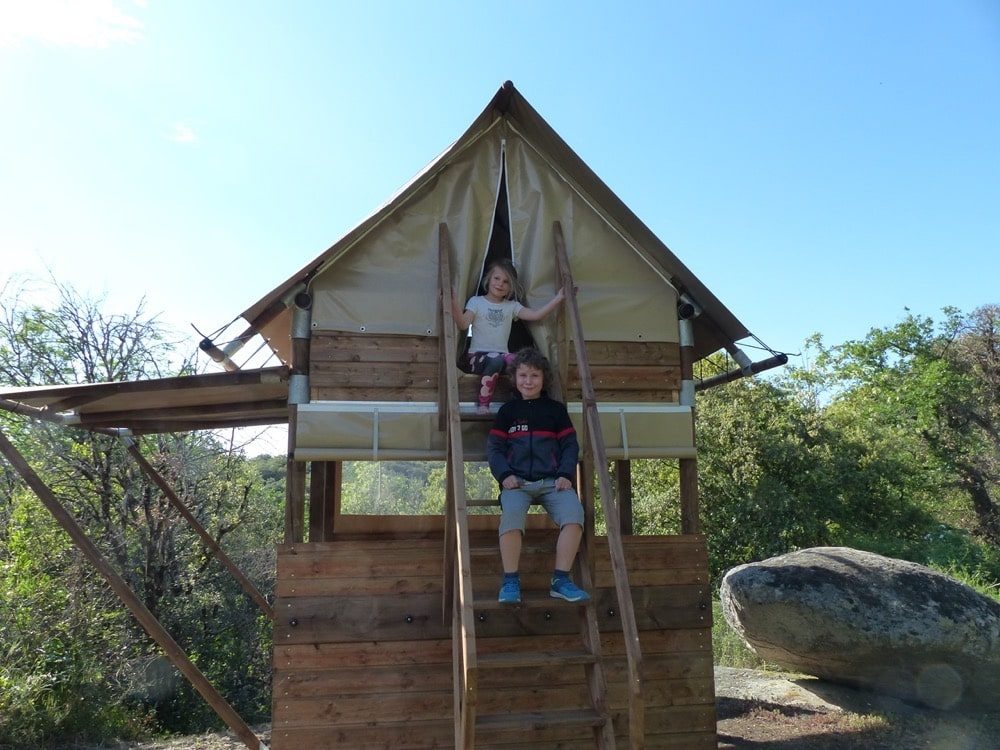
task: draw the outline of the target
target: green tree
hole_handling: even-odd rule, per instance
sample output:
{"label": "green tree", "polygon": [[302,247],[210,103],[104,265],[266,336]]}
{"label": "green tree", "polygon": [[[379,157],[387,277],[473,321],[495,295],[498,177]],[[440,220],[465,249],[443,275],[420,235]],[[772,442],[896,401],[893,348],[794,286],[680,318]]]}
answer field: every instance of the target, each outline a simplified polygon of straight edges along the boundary
{"label": "green tree", "polygon": [[[139,470],[116,438],[0,415],[1,426],[137,594],[237,708],[252,722],[266,716],[269,705],[267,672],[271,629],[227,574],[223,573],[171,504]],[[43,735],[76,732],[60,715],[73,715],[62,696],[103,694],[90,705],[126,706],[141,721],[152,710],[162,728],[191,728],[192,721],[217,724],[197,695],[176,679],[172,669],[153,669],[162,660],[156,648],[71,547],[52,555],[46,545],[30,554],[35,588],[27,601],[56,602],[52,608],[37,607],[53,614],[26,628],[18,613],[23,589],[0,587],[0,631],[24,653],[48,654],[53,633],[66,633],[62,650],[75,656],[51,676],[65,691],[48,691],[52,709],[31,719]],[[176,361],[174,348],[157,322],[140,308],[132,315],[105,315],[100,302],[83,298],[70,288],[56,285],[57,301],[50,307],[25,304],[16,295],[0,301],[0,380],[15,386],[138,379],[188,372],[191,365]],[[233,558],[244,564],[266,593],[273,584],[273,546],[280,525],[281,501],[253,464],[229,450],[211,433],[143,437],[140,448],[216,541],[224,541]],[[41,525],[44,514],[23,511],[37,504],[6,465],[0,471],[0,563],[17,572],[28,563],[22,550],[27,539],[49,540]],[[91,630],[55,618],[62,600],[86,602],[104,637],[94,637]],[[38,661],[16,663],[17,679],[0,686],[41,679]],[[91,722],[87,732],[122,732],[129,722]],[[16,701],[12,722],[26,705]],[[100,665],[96,671],[72,665]]]}
{"label": "green tree", "polygon": [[896,452],[924,465],[923,488],[910,487],[912,496],[947,512],[947,521],[974,532],[994,546],[1000,545],[1000,508],[997,491],[1000,474],[1000,359],[998,323],[1000,307],[985,305],[967,316],[948,308],[944,322],[937,326],[930,318],[910,316],[892,328],[872,330],[864,339],[825,349],[818,343],[817,369],[828,384],[837,383],[828,412],[842,423],[854,423],[877,440],[895,447]]}
{"label": "green tree", "polygon": [[[830,419],[816,377],[796,370],[784,377],[745,379],[698,394],[697,421],[702,522],[709,544],[713,580],[734,565],[808,546],[842,544],[871,548],[881,543],[885,552],[915,547],[933,525],[933,518],[909,498],[910,489],[917,483],[915,463],[906,461],[850,423],[842,424]],[[675,461],[645,461],[632,464],[636,528],[639,533],[676,533],[678,526],[678,479]]]}

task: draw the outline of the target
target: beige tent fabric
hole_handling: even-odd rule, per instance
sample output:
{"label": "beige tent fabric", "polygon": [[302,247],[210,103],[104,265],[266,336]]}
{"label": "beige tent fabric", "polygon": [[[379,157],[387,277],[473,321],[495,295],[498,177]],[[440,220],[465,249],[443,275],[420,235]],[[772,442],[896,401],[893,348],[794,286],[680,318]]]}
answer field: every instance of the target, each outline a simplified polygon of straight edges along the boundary
{"label": "beige tent fabric", "polygon": [[[654,275],[663,275],[676,288],[685,290],[704,310],[704,314],[694,319],[694,354],[696,359],[704,358],[719,348],[748,336],[750,332],[599,178],[508,81],[496,93],[484,110],[461,136],[408,184],[376,211],[319,256],[308,263],[244,311],[240,316],[252,323],[281,301],[296,287],[326,273],[332,263],[380,228],[398,221],[397,212],[411,207],[431,190],[446,170],[470,159],[488,134],[493,139],[490,152],[495,159],[499,142],[497,132],[502,128],[513,149],[516,134],[521,134],[536,147],[540,163],[545,162],[569,184],[578,188],[577,198],[608,219],[611,230],[625,238],[649,261]],[[263,326],[263,333],[270,346],[287,362],[290,355],[289,339],[291,316],[287,310]],[[427,238],[429,226],[425,225],[421,239],[408,234],[412,241],[424,242],[424,258],[428,257],[437,240]],[[478,199],[482,213],[469,220],[487,222],[493,206],[491,200]],[[358,330],[363,323],[349,315],[338,324],[346,330]],[[531,234],[540,236],[541,215],[534,214],[534,229],[525,228],[521,241]],[[477,188],[491,194],[495,189],[493,174]],[[456,274],[460,282],[466,282],[470,273]],[[633,293],[629,298],[637,302],[646,295]],[[344,290],[345,284],[331,284],[326,280],[328,286]],[[575,229],[575,238],[579,240],[582,226]],[[332,326],[338,316],[326,316]],[[578,219],[580,211],[575,208],[570,213]],[[517,210],[525,212],[529,205],[523,204]],[[429,315],[425,313],[420,316],[422,324]],[[420,330],[415,324],[406,330]],[[497,162],[489,162],[495,171]]]}
{"label": "beige tent fabric", "polygon": [[[331,262],[312,282],[314,329],[437,336],[438,223],[445,220],[453,243],[452,270],[460,305],[476,292],[490,233],[505,150],[514,260],[526,289],[526,305],[538,308],[555,294],[556,268],[552,227],[556,219],[562,224],[586,337],[591,340],[677,341],[676,296],[673,289],[614,227],[578,194],[520,135],[501,123],[464,151],[401,208]],[[554,337],[554,316],[541,323],[528,325],[543,350]]]}
{"label": "beige tent fabric", "polygon": [[313,280],[313,328],[323,330],[438,336],[438,228],[441,221],[447,222],[454,250],[451,263],[458,294],[475,288],[489,235],[500,175],[500,137],[491,131],[444,168],[401,207],[334,260]]}
{"label": "beige tent fabric", "polygon": [[[552,222],[560,221],[574,280],[584,333],[588,340],[677,342],[676,292],[600,214],[519,135],[511,135],[507,142],[507,162],[515,261],[526,284],[529,307],[546,303],[555,292],[556,268]],[[545,337],[533,331],[537,339]]]}
{"label": "beige tent fabric", "polygon": [[[437,429],[437,404],[430,402],[331,402],[307,403],[299,407],[296,431],[295,459],[303,461],[357,460],[444,460],[446,456],[445,433]],[[661,457],[674,458],[692,458],[697,453],[693,443],[692,412],[690,407],[666,404],[610,403],[599,405],[599,419],[608,457],[612,459]],[[465,456],[471,460],[485,460],[487,424],[466,422],[462,425]],[[582,430],[582,410],[580,404],[569,404],[569,414],[578,431]]]}

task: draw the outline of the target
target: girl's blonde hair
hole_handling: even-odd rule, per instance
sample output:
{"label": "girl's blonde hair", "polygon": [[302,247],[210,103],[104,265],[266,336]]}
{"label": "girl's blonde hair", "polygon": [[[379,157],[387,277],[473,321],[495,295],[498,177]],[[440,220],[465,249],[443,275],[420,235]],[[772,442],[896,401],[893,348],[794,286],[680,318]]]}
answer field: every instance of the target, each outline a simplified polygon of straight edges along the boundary
{"label": "girl's blonde hair", "polygon": [[508,300],[512,299],[523,300],[524,296],[524,289],[518,277],[516,269],[511,261],[503,258],[492,261],[487,267],[482,279],[480,287],[482,293],[486,293],[488,290],[489,279],[494,270],[499,269],[506,273],[510,282],[510,289],[507,298]]}

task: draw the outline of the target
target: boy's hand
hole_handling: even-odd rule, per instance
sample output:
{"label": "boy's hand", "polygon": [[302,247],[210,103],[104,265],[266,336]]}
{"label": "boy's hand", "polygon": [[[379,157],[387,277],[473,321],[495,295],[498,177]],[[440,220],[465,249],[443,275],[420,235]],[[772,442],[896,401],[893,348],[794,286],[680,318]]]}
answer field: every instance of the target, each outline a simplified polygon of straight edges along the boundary
{"label": "boy's hand", "polygon": [[555,481],[555,489],[559,491],[568,490],[572,488],[572,484],[570,480],[564,477],[558,477]]}
{"label": "boy's hand", "polygon": [[515,489],[521,486],[522,483],[520,478],[515,475],[510,475],[503,480],[502,485],[505,489]]}

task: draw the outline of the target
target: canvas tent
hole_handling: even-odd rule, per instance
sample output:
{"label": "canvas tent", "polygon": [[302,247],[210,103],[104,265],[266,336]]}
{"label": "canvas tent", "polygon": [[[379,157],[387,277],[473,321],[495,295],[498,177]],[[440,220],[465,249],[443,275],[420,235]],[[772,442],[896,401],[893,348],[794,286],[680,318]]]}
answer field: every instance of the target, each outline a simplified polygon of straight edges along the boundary
{"label": "canvas tent", "polygon": [[[548,252],[552,222],[560,219],[572,252],[585,328],[591,336],[655,341],[672,340],[678,295],[685,294],[704,312],[694,322],[694,354],[699,359],[750,335],[746,328],[556,134],[510,82],[505,83],[465,133],[377,211],[315,259],[241,313],[248,322],[263,320],[259,330],[284,360],[290,362],[291,296],[305,285],[332,293],[325,301],[317,293],[312,326],[333,330],[436,335],[436,285],[438,222],[447,221],[458,256],[452,262],[459,294],[474,291],[490,237],[501,184],[501,174],[505,172],[513,258],[527,284],[527,305],[539,304],[552,296],[555,280],[554,266]],[[369,289],[382,289],[383,293],[372,299]]]}
{"label": "canvas tent", "polygon": [[[372,340],[382,336],[439,337],[438,224],[446,223],[455,253],[450,260],[455,290],[461,300],[476,293],[488,255],[496,252],[498,231],[525,287],[524,304],[538,308],[553,296],[557,283],[552,241],[553,222],[561,225],[578,289],[577,300],[588,341],[678,345],[678,306],[682,299],[701,312],[693,321],[693,353],[697,360],[725,346],[739,356],[734,342],[749,335],[747,329],[672,253],[574,153],[508,81],[466,132],[382,207],[333,246],[242,313],[286,363],[292,360],[294,294],[306,291],[311,301],[310,332]],[[298,460],[389,459],[443,459],[443,437],[436,425],[436,404],[429,400],[401,405],[372,398],[339,398],[321,393],[316,384],[323,375],[313,368],[311,395],[299,408],[293,449]],[[666,390],[600,408],[611,458],[694,456],[690,406],[661,403],[675,400]],[[534,342],[559,366],[568,355],[557,346],[559,323],[555,318],[528,326]]]}

